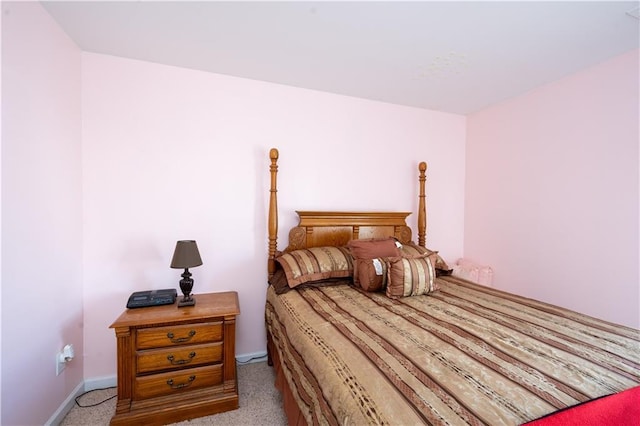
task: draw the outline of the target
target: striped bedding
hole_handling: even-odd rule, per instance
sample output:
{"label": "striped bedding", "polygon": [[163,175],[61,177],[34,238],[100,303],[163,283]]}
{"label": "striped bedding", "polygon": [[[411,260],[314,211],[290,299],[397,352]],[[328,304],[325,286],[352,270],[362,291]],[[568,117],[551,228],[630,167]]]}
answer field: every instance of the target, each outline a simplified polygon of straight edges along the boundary
{"label": "striped bedding", "polygon": [[287,382],[307,424],[396,425],[430,424],[435,425],[517,425],[568,406],[637,386],[640,382],[640,332],[550,305],[478,285],[453,277],[438,278],[439,290],[431,295],[391,299],[380,293],[368,293],[348,285],[308,288],[277,295],[269,286],[266,309],[267,327]]}

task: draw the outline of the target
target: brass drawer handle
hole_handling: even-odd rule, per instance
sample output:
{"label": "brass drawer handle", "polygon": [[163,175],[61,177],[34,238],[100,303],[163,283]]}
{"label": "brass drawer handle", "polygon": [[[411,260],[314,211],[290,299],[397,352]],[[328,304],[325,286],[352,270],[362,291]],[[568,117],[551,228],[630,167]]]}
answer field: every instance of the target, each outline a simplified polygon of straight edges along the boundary
{"label": "brass drawer handle", "polygon": [[167,358],[172,365],[182,365],[190,363],[194,358],[196,356],[196,352],[192,352],[188,355],[189,359],[187,359],[175,360],[175,358],[172,354],[167,356]]}
{"label": "brass drawer handle", "polygon": [[181,343],[188,342],[194,335],[195,337],[196,331],[194,330],[190,330],[187,337],[175,338],[174,333],[171,332],[167,333],[167,337],[169,338],[172,343]]}
{"label": "brass drawer handle", "polygon": [[193,375],[189,377],[187,382],[173,385],[175,384],[174,383],[173,379],[169,379],[166,383],[173,389],[179,389],[187,387],[191,385],[196,378],[196,377],[197,376]]}

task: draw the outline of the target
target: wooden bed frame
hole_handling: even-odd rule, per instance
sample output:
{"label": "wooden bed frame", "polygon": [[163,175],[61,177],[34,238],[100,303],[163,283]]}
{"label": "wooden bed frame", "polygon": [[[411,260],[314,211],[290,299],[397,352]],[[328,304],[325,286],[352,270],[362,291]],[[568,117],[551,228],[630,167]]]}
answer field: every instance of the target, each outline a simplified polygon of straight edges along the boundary
{"label": "wooden bed frame", "polygon": [[[324,246],[344,246],[352,239],[395,237],[403,244],[412,243],[412,231],[405,221],[411,212],[346,212],[324,211],[296,211],[299,217],[299,223],[289,231],[289,239],[287,247],[280,252],[277,247],[278,221],[277,192],[277,179],[279,152],[273,147],[269,152],[270,162],[270,193],[268,219],[268,278],[272,277],[276,269],[276,257],[283,253],[305,248]],[[280,361],[271,336],[267,330],[267,363],[275,368],[276,376],[276,387],[281,391],[283,399],[283,407],[290,425],[305,426],[306,422],[293,397],[293,393],[280,370]],[[418,245],[425,247],[427,221],[425,188],[427,163],[421,161],[418,166],[419,177],[418,230]]]}
{"label": "wooden bed frame", "polygon": [[[356,306],[383,306],[394,313],[411,312],[411,332],[403,335],[414,336],[414,332],[438,336],[438,351],[455,355],[461,347],[475,348],[465,355],[466,365],[479,364],[478,371],[497,373],[478,394],[484,396],[485,406],[478,406],[476,400],[466,400],[462,393],[448,392],[449,381],[444,388],[432,380],[427,372],[410,360],[405,363],[412,368],[412,379],[424,374],[425,379],[415,381],[424,389],[435,389],[436,402],[445,406],[432,417],[423,417],[437,422],[438,416],[450,409],[460,414],[451,415],[449,419],[464,419],[499,418],[503,415],[526,420],[525,412],[545,415],[567,407],[568,401],[585,402],[590,398],[597,398],[612,390],[621,391],[624,387],[640,384],[640,362],[634,352],[623,350],[637,340],[637,331],[582,315],[568,310],[482,286],[454,277],[441,277],[448,287],[427,297],[415,305],[412,301],[387,303],[387,298],[341,285],[313,288],[277,295],[274,288],[268,288],[266,318],[268,363],[274,367],[276,388],[282,392],[283,406],[289,425],[301,426],[315,424],[330,403],[309,402],[316,393],[309,392],[302,396],[298,389],[313,388],[315,378],[303,363],[296,361],[305,356],[300,352],[285,352],[282,360],[279,349],[286,348],[287,335],[292,331],[300,339],[297,319],[282,322],[276,312],[277,308],[288,318],[289,309],[279,302],[281,296],[297,306],[312,307],[300,310],[313,318],[304,332],[333,337],[320,331],[323,327],[314,327],[313,322],[344,316],[354,323],[362,322],[363,327],[336,327],[342,320],[333,323],[336,337],[344,343],[359,342],[351,352],[358,354],[351,360],[365,361],[364,367],[349,378],[369,373],[366,362],[373,360],[379,348],[397,359],[399,366],[412,355],[402,358],[394,345],[388,351],[362,330],[383,329],[376,317],[359,312],[351,316],[350,308]],[[298,211],[299,223],[290,230],[288,245],[281,253],[277,248],[278,217],[277,194],[278,149],[271,149],[269,154],[271,181],[268,220],[268,273],[270,280],[276,271],[277,257],[282,253],[317,246],[344,246],[353,239],[394,237],[404,244],[411,242],[412,233],[406,222],[407,212],[344,212]],[[337,410],[356,407],[365,411],[353,412],[363,418],[383,418],[373,416],[381,412],[379,388],[369,383],[370,387],[348,386],[359,391],[350,395],[362,395],[358,389],[369,389],[367,398],[353,399],[351,405],[341,405],[335,387],[330,388],[331,402],[340,406]],[[582,360],[587,364],[582,371],[578,362],[571,377],[580,371],[590,380],[584,387],[569,378],[565,380],[558,371],[546,367],[563,360],[547,347],[567,352],[569,357]],[[426,162],[419,162],[418,246],[425,247],[427,218],[426,213],[425,180]],[[520,343],[534,342],[533,353],[547,354],[539,363],[521,361],[518,357],[520,345],[512,345],[497,336],[509,336],[516,331],[522,334]],[[450,368],[433,357],[433,366],[457,381],[450,389],[475,389],[465,374],[459,375],[460,368]],[[325,354],[325,345],[339,351],[322,339],[322,348],[308,353],[316,366],[327,364],[319,362]],[[425,414],[422,397],[416,394],[407,413]],[[445,316],[449,305],[455,310],[461,309],[478,320],[467,329],[466,314]],[[382,364],[390,374],[384,376],[386,385],[398,379],[390,363]],[[503,384],[513,382],[513,395],[503,399]],[[610,337],[605,341],[613,347],[599,347],[598,336],[603,333]],[[511,381],[512,370],[529,378],[521,382]],[[515,327],[520,324],[533,324],[535,331],[523,332]],[[531,381],[540,374],[548,378],[538,387]],[[299,407],[301,401],[303,406],[314,407],[311,418]],[[324,303],[332,298],[328,294],[339,294],[340,303]],[[549,339],[537,335],[542,329],[551,330]],[[398,343],[414,342],[396,333]],[[584,329],[582,334],[574,334],[576,324]],[[442,308],[427,312],[419,306]],[[335,367],[345,365],[336,363],[332,372],[345,370]],[[482,336],[488,336],[491,343],[482,342]],[[624,416],[629,407],[617,410]],[[398,410],[390,412],[393,418],[398,415]],[[604,374],[591,374],[591,368]],[[490,384],[499,384],[494,392]],[[431,350],[432,346],[425,345],[424,351]],[[478,324],[486,324],[486,328],[477,328]],[[303,376],[313,378],[308,381],[302,380]],[[476,297],[483,302],[473,303]],[[532,398],[532,404],[527,398],[529,394]],[[639,385],[634,393],[640,393]],[[376,342],[370,346],[368,340]]]}
{"label": "wooden bed frame", "polygon": [[[297,211],[299,218],[299,224],[290,230],[288,246],[281,252],[277,248],[278,219],[277,196],[277,177],[279,153],[277,149],[272,148],[269,155],[271,162],[270,168],[271,180],[268,221],[269,248],[268,257],[268,272],[270,278],[275,271],[275,258],[281,253],[304,248],[323,246],[345,246],[351,239],[396,237],[403,245],[412,241],[412,232],[405,219],[411,212],[355,212]],[[427,164],[421,161],[418,166],[419,174],[418,238],[418,245],[425,247],[427,221],[425,188]]]}

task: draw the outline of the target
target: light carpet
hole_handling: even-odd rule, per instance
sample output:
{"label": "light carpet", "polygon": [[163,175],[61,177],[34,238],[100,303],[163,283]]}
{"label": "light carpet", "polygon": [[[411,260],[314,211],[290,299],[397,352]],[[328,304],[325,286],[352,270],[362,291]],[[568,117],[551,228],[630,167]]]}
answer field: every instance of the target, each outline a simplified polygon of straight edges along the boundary
{"label": "light carpet", "polygon": [[[282,426],[287,424],[286,417],[282,408],[282,396],[274,386],[275,375],[272,367],[268,366],[266,362],[257,362],[242,365],[238,365],[239,409],[214,415],[189,420],[172,424],[182,426],[216,425],[225,426],[261,426],[265,425]],[[62,422],[62,426],[91,426],[108,425],[115,411],[116,399],[114,398],[94,407],[83,408],[76,405],[67,415]],[[79,399],[80,405],[91,405],[104,400],[116,394],[116,388],[87,393]]]}

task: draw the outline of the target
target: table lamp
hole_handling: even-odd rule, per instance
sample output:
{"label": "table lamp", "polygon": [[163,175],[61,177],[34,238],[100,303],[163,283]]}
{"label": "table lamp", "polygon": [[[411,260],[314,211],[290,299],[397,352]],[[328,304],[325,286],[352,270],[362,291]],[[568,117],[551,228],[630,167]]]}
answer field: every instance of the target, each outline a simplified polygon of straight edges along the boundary
{"label": "table lamp", "polygon": [[180,282],[180,288],[184,296],[182,300],[178,302],[178,307],[193,306],[195,305],[195,300],[191,293],[194,282],[188,268],[199,266],[203,264],[198,249],[197,245],[195,240],[181,240],[177,242],[170,267],[173,268],[180,269],[184,268]]}

